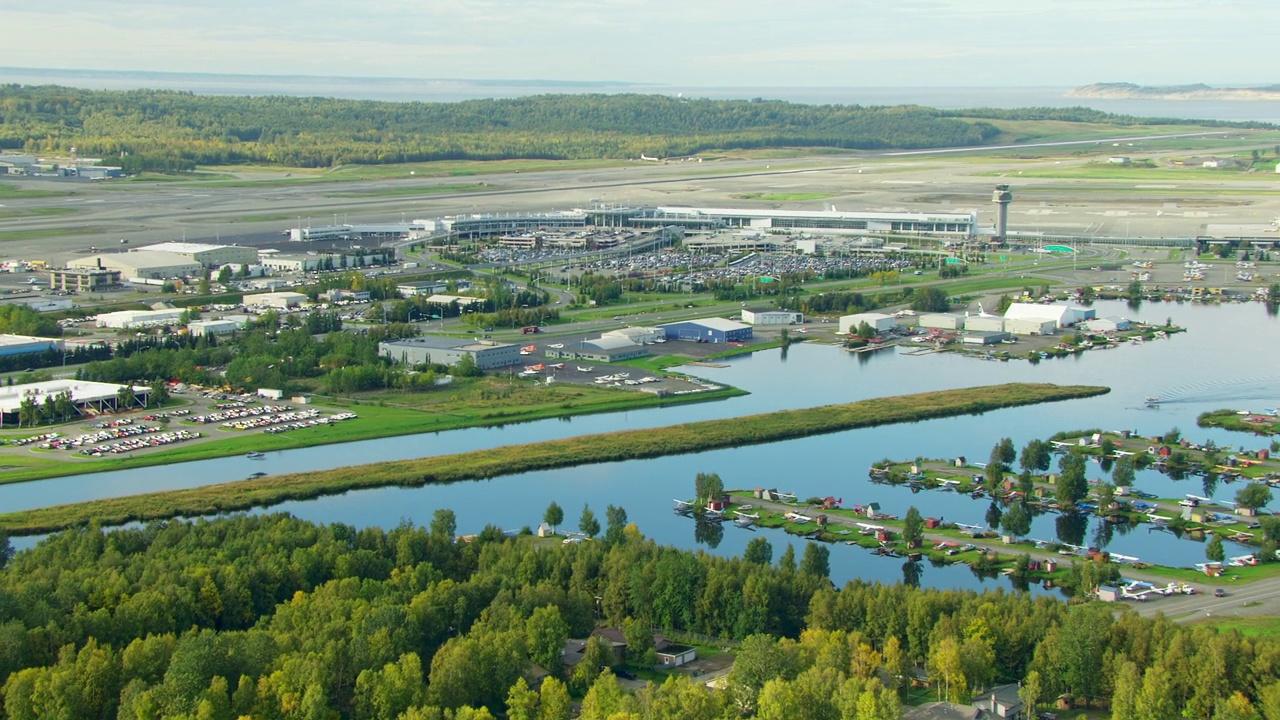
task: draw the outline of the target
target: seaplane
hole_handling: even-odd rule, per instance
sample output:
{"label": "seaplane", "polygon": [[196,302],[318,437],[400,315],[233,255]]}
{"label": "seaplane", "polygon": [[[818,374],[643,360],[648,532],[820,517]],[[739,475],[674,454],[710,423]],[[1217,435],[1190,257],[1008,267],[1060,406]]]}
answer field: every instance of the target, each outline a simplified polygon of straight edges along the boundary
{"label": "seaplane", "polygon": [[519,351],[520,355],[530,355],[534,353],[537,349],[536,345],[527,346],[521,347]]}
{"label": "seaplane", "polygon": [[774,495],[778,498],[783,502],[795,502],[797,498],[796,494],[790,493],[775,492]]}
{"label": "seaplane", "polygon": [[554,343],[556,344],[551,344],[547,345],[548,348],[557,349],[561,349],[565,346],[564,345],[563,343]]}
{"label": "seaplane", "polygon": [[595,371],[593,366],[582,367],[584,366],[577,366],[576,369],[578,372],[589,373]]}
{"label": "seaplane", "polygon": [[796,523],[806,523],[814,521],[811,517],[794,512],[787,512],[784,517],[789,521]]}
{"label": "seaplane", "polygon": [[981,534],[986,532],[986,527],[984,526],[960,523],[955,523],[955,526],[962,531],[974,536]]}
{"label": "seaplane", "polygon": [[557,363],[548,365],[549,368],[557,370],[565,369],[565,363]]}
{"label": "seaplane", "polygon": [[1161,401],[1159,397],[1152,396],[1148,396],[1144,398],[1144,403],[1148,406],[1156,406],[1160,405]]}
{"label": "seaplane", "polygon": [[692,507],[690,503],[686,501],[675,499],[673,510],[678,514],[687,516],[691,514],[692,510]]}
{"label": "seaplane", "polygon": [[1140,602],[1145,602],[1148,595],[1158,592],[1152,584],[1140,581],[1136,581],[1120,587],[1120,594],[1122,598],[1136,600]]}
{"label": "seaplane", "polygon": [[734,519],[734,523],[738,528],[748,529],[754,527],[754,520],[749,518],[739,517]]}
{"label": "seaplane", "polygon": [[256,452],[250,452],[246,454],[245,458],[255,460],[262,459],[265,457],[264,453],[254,451]]}
{"label": "seaplane", "polygon": [[1139,557],[1123,555],[1112,552],[1109,555],[1112,561],[1119,563],[1135,564],[1139,562]]}
{"label": "seaplane", "polygon": [[759,519],[759,513],[748,513],[741,510],[735,510],[734,513],[738,518],[743,519],[755,520]]}
{"label": "seaplane", "polygon": [[872,534],[884,530],[884,526],[859,522],[855,525],[866,534]]}
{"label": "seaplane", "polygon": [[718,523],[722,522],[725,518],[723,512],[715,509],[707,509],[703,518],[703,520],[707,522]]}

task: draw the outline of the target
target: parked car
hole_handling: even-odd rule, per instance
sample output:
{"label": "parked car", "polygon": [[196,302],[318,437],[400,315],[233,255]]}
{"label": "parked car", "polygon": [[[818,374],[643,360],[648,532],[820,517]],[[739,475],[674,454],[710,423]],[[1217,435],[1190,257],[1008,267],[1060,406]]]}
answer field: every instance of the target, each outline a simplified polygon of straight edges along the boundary
{"label": "parked car", "polygon": [[1225,590],[1222,588],[1216,588],[1214,592],[1214,596],[1220,598],[1226,596]]}

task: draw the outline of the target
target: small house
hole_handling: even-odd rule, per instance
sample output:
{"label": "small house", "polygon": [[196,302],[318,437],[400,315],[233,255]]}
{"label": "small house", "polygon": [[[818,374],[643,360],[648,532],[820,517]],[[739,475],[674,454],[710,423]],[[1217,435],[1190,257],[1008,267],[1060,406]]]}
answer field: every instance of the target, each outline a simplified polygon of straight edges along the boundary
{"label": "small house", "polygon": [[972,703],[975,707],[1001,718],[1023,718],[1023,704],[1018,693],[1020,686],[1012,683],[995,687],[975,698]]}
{"label": "small house", "polygon": [[924,520],[926,530],[927,529],[935,529],[940,527],[941,523],[940,518],[929,517]]}

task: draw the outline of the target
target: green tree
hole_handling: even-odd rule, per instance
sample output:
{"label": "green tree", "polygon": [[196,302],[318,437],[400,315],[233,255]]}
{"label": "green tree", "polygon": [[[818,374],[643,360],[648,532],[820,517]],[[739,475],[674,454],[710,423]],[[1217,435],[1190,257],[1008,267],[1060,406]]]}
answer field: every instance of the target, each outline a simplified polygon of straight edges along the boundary
{"label": "green tree", "polygon": [[217,282],[225,287],[232,279],[232,271],[231,266],[225,265],[221,267],[217,276]]}
{"label": "green tree", "polygon": [[918,312],[945,312],[951,308],[944,290],[934,286],[919,288],[912,294],[911,309]]}
{"label": "green tree", "polygon": [[544,680],[539,692],[539,720],[568,720],[572,707],[572,702],[566,684],[553,677],[549,677]]}
{"label": "green tree", "polygon": [[949,702],[962,702],[968,698],[968,689],[964,674],[959,642],[952,636],[947,636],[934,645],[929,655],[928,669],[930,678],[935,682],[939,700]]}
{"label": "green tree", "polygon": [[446,508],[442,508],[434,511],[432,520],[430,526],[430,533],[434,538],[452,543],[457,534],[457,521],[455,513],[451,510]]}
{"label": "green tree", "polygon": [[506,704],[508,720],[539,720],[539,693],[530,689],[524,677],[519,677],[508,693]]}
{"label": "green tree", "polygon": [[1260,482],[1253,482],[1239,490],[1236,495],[1236,503],[1241,507],[1256,511],[1267,505],[1272,499],[1272,492],[1269,486]]}
{"label": "green tree", "polygon": [[804,553],[798,570],[803,574],[824,578],[830,575],[829,549],[826,545],[812,542],[806,544]]}
{"label": "green tree", "polygon": [[593,538],[600,533],[601,529],[599,522],[587,504],[584,504],[583,510],[580,516],[579,525],[579,531],[588,537]]}
{"label": "green tree", "polygon": [[1112,699],[1112,720],[1138,720],[1135,705],[1137,696],[1141,689],[1141,676],[1134,662],[1127,660],[1122,660],[1116,676]]}
{"label": "green tree", "polygon": [[704,473],[698,472],[695,477],[695,490],[697,494],[697,504],[702,505],[710,501],[719,499],[724,493],[723,481],[717,473]]}
{"label": "green tree", "polygon": [[525,623],[526,643],[530,659],[557,678],[563,674],[563,651],[565,642],[569,636],[569,628],[562,616],[559,608],[553,605],[548,605],[534,610]]}
{"label": "green tree", "polygon": [[610,504],[606,509],[606,526],[605,539],[608,544],[615,545],[625,540],[625,529],[627,522],[627,514],[624,508]]}
{"label": "green tree", "polygon": [[748,543],[744,551],[743,558],[746,562],[758,565],[767,566],[771,564],[772,560],[772,547],[766,538],[762,537],[754,537]]}
{"label": "green tree", "polygon": [[1019,459],[1020,466],[1024,469],[1033,472],[1045,472],[1051,465],[1051,455],[1048,443],[1034,438],[1026,444],[1022,450]]}
{"label": "green tree", "polygon": [[622,630],[627,644],[626,657],[629,664],[644,667],[650,667],[657,663],[656,651],[653,632],[646,624],[633,618],[627,617],[622,624]]}
{"label": "green tree", "polygon": [[994,493],[1001,485],[1004,479],[1004,475],[1005,467],[1002,460],[1003,454],[1001,445],[998,443],[992,448],[988,462],[984,470],[985,485],[989,491]]}
{"label": "green tree", "polygon": [[1086,465],[1084,455],[1077,450],[1073,449],[1060,458],[1060,468],[1061,472],[1057,482],[1057,500],[1060,506],[1067,508],[1072,507],[1086,496],[1088,491],[1086,476]]}
{"label": "green tree", "polygon": [[1215,533],[1205,548],[1205,554],[1207,559],[1211,561],[1220,563],[1224,561],[1225,557],[1225,551],[1223,542],[1219,533]]}
{"label": "green tree", "polygon": [[548,506],[544,514],[544,522],[551,527],[554,533],[559,525],[563,523],[564,519],[564,510],[553,500]]}
{"label": "green tree", "polygon": [[1112,482],[1117,487],[1132,487],[1136,476],[1133,460],[1131,456],[1126,455],[1119,458],[1116,462],[1112,472]]}
{"label": "green tree", "polygon": [[924,522],[920,512],[915,506],[910,506],[905,514],[902,535],[909,548],[919,547],[922,542],[924,534]]}
{"label": "green tree", "polygon": [[132,408],[137,402],[135,393],[131,384],[127,383],[120,387],[116,395],[117,405],[120,410],[124,410]]}
{"label": "green tree", "polygon": [[1023,500],[1016,500],[1010,506],[1007,512],[1005,512],[1001,521],[1001,525],[1006,532],[1016,537],[1023,537],[1030,531],[1031,523],[1031,516]]}

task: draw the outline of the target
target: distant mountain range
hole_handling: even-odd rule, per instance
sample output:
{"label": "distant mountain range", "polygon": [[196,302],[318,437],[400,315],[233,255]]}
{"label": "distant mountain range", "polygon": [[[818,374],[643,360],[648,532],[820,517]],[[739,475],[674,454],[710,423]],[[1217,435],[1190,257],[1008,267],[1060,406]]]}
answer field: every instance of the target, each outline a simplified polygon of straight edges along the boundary
{"label": "distant mountain range", "polygon": [[1214,87],[1203,84],[1195,84],[1168,86],[1143,86],[1131,83],[1097,83],[1072,89],[1067,92],[1067,97],[1119,99],[1186,100],[1270,101],[1280,100],[1280,84],[1254,87]]}

